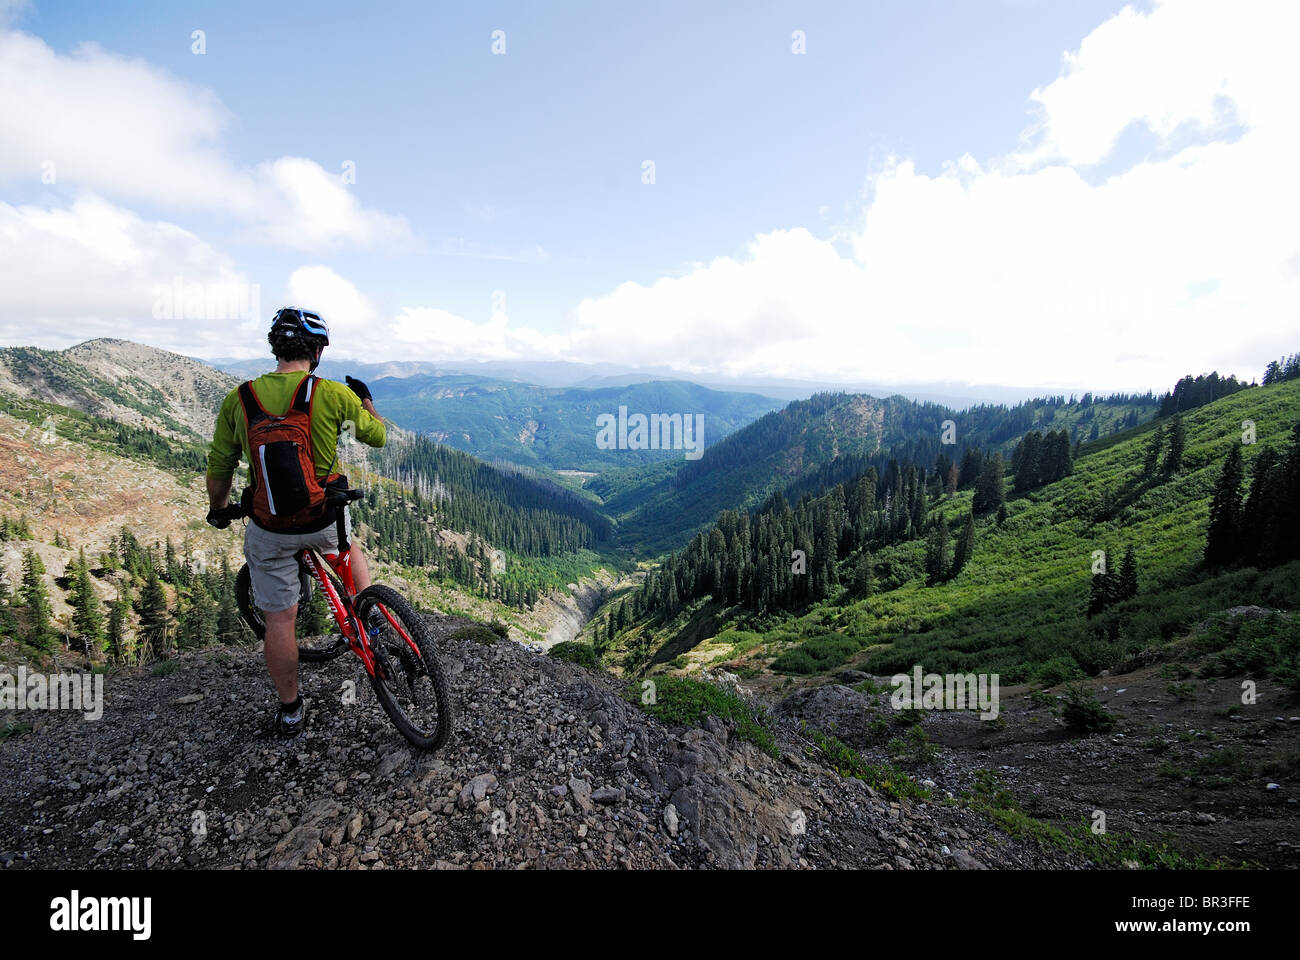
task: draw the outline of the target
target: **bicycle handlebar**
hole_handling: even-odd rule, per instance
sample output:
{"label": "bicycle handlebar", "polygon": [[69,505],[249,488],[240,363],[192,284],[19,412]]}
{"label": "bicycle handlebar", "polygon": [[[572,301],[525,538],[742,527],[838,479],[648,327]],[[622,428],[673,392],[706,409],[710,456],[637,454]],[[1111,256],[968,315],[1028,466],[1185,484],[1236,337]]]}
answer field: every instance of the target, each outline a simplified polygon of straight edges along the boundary
{"label": "bicycle handlebar", "polygon": [[[215,525],[222,522],[230,523],[250,515],[250,511],[246,510],[241,499],[232,502],[224,508],[211,511],[208,517],[208,523]],[[364,491],[356,489],[348,489],[329,492],[326,497],[326,505],[333,507],[341,507],[360,499],[365,495]]]}

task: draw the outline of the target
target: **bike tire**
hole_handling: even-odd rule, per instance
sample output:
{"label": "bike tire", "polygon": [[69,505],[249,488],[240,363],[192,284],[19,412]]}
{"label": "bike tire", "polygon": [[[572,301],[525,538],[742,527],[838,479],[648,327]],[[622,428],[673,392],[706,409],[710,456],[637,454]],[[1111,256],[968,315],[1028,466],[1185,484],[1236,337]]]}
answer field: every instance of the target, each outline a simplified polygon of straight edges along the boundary
{"label": "bike tire", "polygon": [[[386,585],[372,585],[357,596],[354,606],[362,623],[368,623],[371,611],[378,605],[385,607],[414,641],[420,652],[420,664],[411,664],[411,657],[402,657],[401,668],[404,676],[399,678],[391,658],[384,648],[398,636],[390,624],[386,624],[378,638],[371,637],[376,657],[376,673],[371,679],[379,702],[399,731],[415,748],[426,751],[436,750],[447,742],[455,722],[446,679],[437,656],[433,641],[421,617],[401,594]],[[431,699],[436,719],[431,728],[423,717],[413,718],[402,700],[411,700],[413,706]],[[399,654],[409,653],[409,647],[398,638],[396,649]],[[416,682],[427,677],[427,683],[420,683],[420,694],[412,696]],[[382,675],[392,670],[395,676],[391,682]]]}
{"label": "bike tire", "polygon": [[[246,563],[238,572],[235,585],[236,604],[243,619],[258,639],[265,640],[265,620],[252,598],[251,573]],[[319,643],[299,643],[299,659],[306,662],[325,662],[338,656],[348,648],[342,635],[334,634],[318,638]],[[310,601],[312,593],[312,579],[306,569],[300,568],[300,579],[301,587],[299,609],[299,621],[300,625],[305,614],[304,605]],[[342,592],[342,587],[331,574],[336,591]]]}

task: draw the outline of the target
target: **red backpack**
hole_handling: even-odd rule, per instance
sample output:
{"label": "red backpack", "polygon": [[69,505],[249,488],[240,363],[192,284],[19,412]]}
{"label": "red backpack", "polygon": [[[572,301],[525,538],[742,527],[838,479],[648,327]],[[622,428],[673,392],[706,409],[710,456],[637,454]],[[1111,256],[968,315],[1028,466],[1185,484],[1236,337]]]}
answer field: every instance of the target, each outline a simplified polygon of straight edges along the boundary
{"label": "red backpack", "polygon": [[326,492],[316,476],[310,429],[316,377],[308,374],[303,380],[285,414],[280,416],[269,414],[262,406],[249,381],[238,387],[245,417],[253,481],[253,516],[258,525],[270,530],[284,532],[309,526],[324,514]]}

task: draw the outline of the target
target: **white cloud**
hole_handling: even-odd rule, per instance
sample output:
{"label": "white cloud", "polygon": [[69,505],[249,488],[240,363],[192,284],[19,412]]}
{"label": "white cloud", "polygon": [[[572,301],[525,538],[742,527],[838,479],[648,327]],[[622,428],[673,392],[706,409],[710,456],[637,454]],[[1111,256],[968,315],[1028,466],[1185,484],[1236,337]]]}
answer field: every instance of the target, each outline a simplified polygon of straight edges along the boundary
{"label": "white cloud", "polygon": [[0,110],[0,180],[39,182],[49,162],[60,186],[97,193],[119,201],[142,201],[169,210],[210,213],[235,218],[249,238],[299,250],[323,250],[346,245],[403,247],[413,241],[404,219],[365,209],[340,177],[310,160],[286,156],[245,169],[234,164],[223,149],[223,135],[231,116],[212,92],[188,83],[138,59],[125,58],[89,43],[64,56],[39,39],[20,32],[0,30],[0,90],[6,91]]}
{"label": "white cloud", "polygon": [[438,360],[492,359],[545,359],[559,356],[567,345],[566,338],[541,334],[531,328],[511,326],[505,312],[495,311],[489,320],[479,323],[441,309],[425,307],[404,307],[395,315],[386,315],[352,283],[327,267],[318,265],[297,269],[288,282],[288,299],[296,305],[319,311],[330,326],[331,342],[337,355],[372,361],[403,359]]}
{"label": "white cloud", "polygon": [[[190,233],[169,223],[146,221],[134,213],[97,198],[85,197],[66,209],[0,204],[0,341],[56,348],[96,337],[124,337],[175,350],[221,355],[242,324],[236,310],[209,312],[207,303],[186,317],[185,294],[197,289],[204,295],[251,301],[259,295],[247,277],[235,269],[230,260]],[[170,295],[179,277],[183,294],[178,305]]]}
{"label": "white cloud", "polygon": [[1252,128],[1292,120],[1297,76],[1293,61],[1295,39],[1300,33],[1300,6],[1288,0],[1176,0],[1162,0],[1145,16],[1128,6],[1085,38],[1078,51],[1065,54],[1061,77],[1030,95],[1041,113],[1042,142],[1035,156],[1063,159],[1074,164],[1094,164],[1105,158],[1125,127],[1140,122],[1164,140],[1188,125],[1211,129],[1224,119],[1225,110]]}
{"label": "white cloud", "polygon": [[[1060,77],[1030,94],[1039,116],[1014,152],[981,163],[965,155],[934,175],[898,158],[870,176],[860,219],[823,239],[800,227],[758,235],[744,250],[647,285],[627,283],[576,304],[564,337],[514,324],[502,311],[481,322],[429,306],[382,308],[328,266],[304,266],[288,279],[289,300],[320,309],[330,322],[338,353],[365,359],[571,359],[674,366],[685,371],[891,381],[944,380],[1101,389],[1164,388],[1182,374],[1216,368],[1253,377],[1267,358],[1297,349],[1300,293],[1300,191],[1293,169],[1300,152],[1300,115],[1288,101],[1300,87],[1300,63],[1289,52],[1300,4],[1188,2],[1157,3],[1149,14],[1126,9],[1089,35],[1064,61]],[[0,33],[0,89],[41,77],[19,104],[0,106],[0,177],[34,169],[55,152],[85,184],[182,206],[229,209],[268,242],[292,245],[302,234],[374,244],[405,225],[365,208],[312,161],[286,157],[243,171],[225,161],[218,146],[225,112],[213,97],[142,65],[89,48],[62,58],[31,37]],[[138,318],[140,293],[178,271],[217,278],[239,274],[199,238],[168,224],[148,222],[102,201],[86,199],[65,212],[0,206],[0,317],[40,317],[46,339],[112,322],[71,323],[82,316]],[[1096,170],[1134,123],[1166,143],[1162,153],[1100,180]],[[92,160],[71,147],[84,125],[107,142]],[[129,335],[165,346],[183,333],[134,325]],[[65,124],[56,109],[81,97],[86,116]],[[0,337],[30,343],[26,322],[0,326]],[[14,69],[7,54],[25,57],[26,71]],[[100,86],[125,92],[93,99]]]}
{"label": "white cloud", "polygon": [[[911,162],[894,161],[870,178],[867,205],[846,257],[802,229],[759,236],[742,259],[721,258],[683,277],[662,279],[648,287],[629,283],[577,306],[573,346],[582,358],[746,373],[898,380],[930,379],[1123,389],[1166,385],[1182,374],[1216,367],[1254,376],[1265,359],[1293,349],[1300,336],[1300,242],[1294,230],[1300,211],[1294,164],[1300,153],[1300,124],[1289,100],[1300,87],[1300,65],[1289,49],[1300,4],[1223,4],[1160,2],[1148,16],[1127,9],[1094,31],[1066,61],[1061,78],[1033,94],[1043,112],[1028,151],[981,166],[966,155],[935,177],[919,173]],[[1109,156],[1121,131],[1138,122],[1163,139],[1194,125],[1211,141],[1136,165],[1093,186],[1078,172]],[[1226,110],[1246,132],[1212,140]]]}

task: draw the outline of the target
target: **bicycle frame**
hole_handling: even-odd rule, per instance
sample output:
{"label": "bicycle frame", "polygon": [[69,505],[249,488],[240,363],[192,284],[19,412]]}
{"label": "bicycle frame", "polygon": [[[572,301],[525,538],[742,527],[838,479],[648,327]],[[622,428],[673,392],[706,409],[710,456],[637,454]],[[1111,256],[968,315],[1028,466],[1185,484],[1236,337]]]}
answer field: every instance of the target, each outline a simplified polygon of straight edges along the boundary
{"label": "bicycle frame", "polygon": [[[310,548],[305,548],[299,556],[321,586],[329,608],[351,650],[361,659],[368,674],[374,677],[376,659],[368,634],[362,626],[353,606],[356,589],[350,559],[350,550],[322,555]],[[378,604],[379,608],[389,623],[420,660],[424,659],[418,646],[383,604]],[[344,588],[344,595],[340,595],[332,580],[325,572],[325,563],[336,573]]]}

